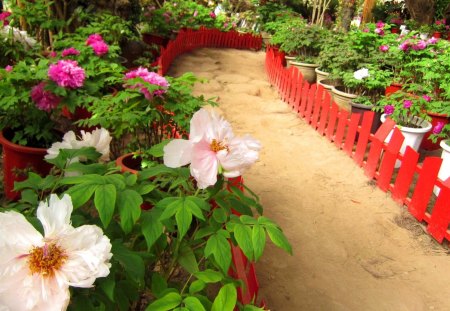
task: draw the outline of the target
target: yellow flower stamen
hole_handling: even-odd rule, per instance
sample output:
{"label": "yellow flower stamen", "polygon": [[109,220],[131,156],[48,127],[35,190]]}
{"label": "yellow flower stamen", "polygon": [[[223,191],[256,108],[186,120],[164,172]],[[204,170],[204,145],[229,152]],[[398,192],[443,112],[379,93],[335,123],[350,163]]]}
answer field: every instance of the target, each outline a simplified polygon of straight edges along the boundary
{"label": "yellow flower stamen", "polygon": [[38,273],[45,277],[53,277],[55,272],[60,269],[67,259],[68,257],[62,248],[55,244],[46,244],[42,247],[33,247],[29,253],[27,261],[31,274]]}
{"label": "yellow flower stamen", "polygon": [[215,152],[221,151],[222,150],[226,150],[227,148],[228,147],[224,145],[220,142],[219,142],[215,139],[213,139],[210,145],[211,150]]}

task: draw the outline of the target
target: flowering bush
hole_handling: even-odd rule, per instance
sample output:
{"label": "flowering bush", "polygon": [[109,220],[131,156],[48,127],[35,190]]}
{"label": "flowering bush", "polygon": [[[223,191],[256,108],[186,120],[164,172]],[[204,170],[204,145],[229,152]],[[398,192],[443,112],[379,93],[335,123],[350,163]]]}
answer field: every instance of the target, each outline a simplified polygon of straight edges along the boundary
{"label": "flowering bush", "polygon": [[[259,143],[253,139],[233,137],[229,124],[215,113],[201,110],[192,121],[191,138],[192,150],[177,149],[178,142],[169,143],[168,154],[158,154],[166,159],[191,159],[191,170],[186,167],[171,168],[157,163],[136,175],[121,172],[113,163],[97,163],[99,155],[96,145],[79,149],[59,149],[59,153],[48,161],[56,166],[51,175],[44,178],[31,172],[27,180],[16,184],[16,188],[22,191],[22,200],[10,206],[15,212],[0,213],[1,252],[6,245],[21,250],[11,255],[11,260],[0,265],[3,280],[18,281],[16,272],[24,272],[19,276],[37,281],[27,288],[0,287],[0,296],[12,309],[18,303],[28,303],[37,309],[56,310],[86,310],[87,305],[105,310],[158,310],[160,305],[167,309],[184,308],[190,310],[233,310],[235,306],[241,310],[264,310],[255,306],[244,306],[237,302],[237,288],[243,286],[227,274],[232,267],[232,247],[239,246],[249,260],[256,261],[262,256],[267,238],[291,254],[291,247],[280,227],[267,217],[262,216],[263,209],[253,192],[224,178],[224,174],[236,175],[249,167],[258,157]],[[38,219],[42,221],[45,234],[43,239],[24,219],[19,212],[35,222],[36,206]],[[198,176],[195,170],[198,156],[207,153],[207,162],[218,166],[201,165]],[[35,261],[25,259],[44,253],[52,255],[39,259],[45,269],[37,269]],[[52,301],[41,292],[48,288],[60,299]],[[230,140],[226,141],[215,135],[226,134]],[[43,212],[45,206],[46,198],[50,198],[47,211]],[[86,162],[76,162],[74,158],[86,158]],[[16,239],[24,236],[34,238],[27,244],[28,239]],[[12,294],[9,289],[19,290],[19,294]],[[78,176],[67,174],[76,169]],[[201,182],[206,175],[208,185]],[[69,284],[73,286],[69,294],[67,290]],[[176,161],[177,167],[183,163]]]}
{"label": "flowering bush", "polygon": [[444,32],[448,30],[448,27],[446,25],[446,20],[444,19],[440,19],[442,20],[436,20],[432,25],[432,29],[435,31],[440,32]]}
{"label": "flowering bush", "polygon": [[442,138],[445,142],[446,144],[450,146],[450,124],[444,124],[443,122],[439,122],[434,126],[432,130],[432,134],[429,137],[430,140],[435,143],[437,142],[439,138]]}

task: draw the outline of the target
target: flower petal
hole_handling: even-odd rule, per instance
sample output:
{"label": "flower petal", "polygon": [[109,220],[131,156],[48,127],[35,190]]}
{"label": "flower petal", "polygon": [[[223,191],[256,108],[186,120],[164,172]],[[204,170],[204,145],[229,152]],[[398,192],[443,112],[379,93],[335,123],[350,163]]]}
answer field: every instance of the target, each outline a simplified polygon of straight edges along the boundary
{"label": "flower petal", "polygon": [[70,218],[73,208],[71,197],[65,193],[62,199],[59,199],[56,194],[51,194],[50,198],[48,202],[40,202],[37,211],[37,218],[39,219],[43,226],[46,238],[52,238],[61,232],[67,230],[68,228],[72,228],[70,224]]}
{"label": "flower petal", "polygon": [[191,162],[192,154],[192,150],[193,146],[191,141],[187,140],[179,139],[175,139],[170,142],[164,147],[164,164],[169,167],[174,168],[180,167],[188,164]]}
{"label": "flower petal", "polygon": [[42,245],[42,236],[25,218],[22,214],[13,211],[0,213],[0,265],[9,259],[5,252],[11,252],[6,247],[17,249],[16,254],[22,254],[27,253],[32,245]]}
{"label": "flower petal", "polygon": [[236,177],[240,175],[253,164],[258,160],[259,156],[259,151],[261,147],[260,142],[248,135],[241,137],[236,137],[231,140],[228,146],[229,152],[225,155],[219,153],[218,155],[220,163],[224,170],[225,170],[224,175],[226,177]]}
{"label": "flower petal", "polygon": [[193,157],[190,168],[191,174],[197,181],[197,185],[200,189],[204,189],[215,184],[217,181],[217,176],[219,167],[219,163],[215,152],[212,151],[209,143],[203,140],[194,145]]}
{"label": "flower petal", "polygon": [[95,147],[96,151],[102,154],[100,160],[104,162],[109,161],[110,151],[110,143],[112,139],[110,135],[109,131],[103,128],[98,129],[94,129],[91,133],[87,133],[81,130],[82,140],[80,143],[83,147]]}

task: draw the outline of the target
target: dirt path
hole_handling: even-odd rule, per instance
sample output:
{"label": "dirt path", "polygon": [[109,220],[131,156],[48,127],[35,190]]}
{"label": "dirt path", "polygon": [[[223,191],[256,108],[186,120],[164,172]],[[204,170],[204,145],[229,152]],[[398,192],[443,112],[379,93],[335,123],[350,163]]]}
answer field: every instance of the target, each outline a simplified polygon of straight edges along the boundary
{"label": "dirt path", "polygon": [[267,81],[264,69],[264,52],[255,52],[226,49],[201,49],[180,57],[173,63],[170,75],[177,75],[189,71],[209,79],[209,83],[196,85],[196,92],[210,97],[219,96],[219,105],[237,134],[249,133],[262,142],[263,148],[260,159],[244,176],[246,184],[260,195],[266,214],[282,226],[294,249],[294,256],[290,256],[272,245],[268,246],[256,268],[261,288],[260,293],[272,311],[327,310],[391,310],[395,311],[450,310],[450,258],[446,249],[433,241],[413,219],[387,195],[371,184],[352,160],[301,120],[278,97]]}

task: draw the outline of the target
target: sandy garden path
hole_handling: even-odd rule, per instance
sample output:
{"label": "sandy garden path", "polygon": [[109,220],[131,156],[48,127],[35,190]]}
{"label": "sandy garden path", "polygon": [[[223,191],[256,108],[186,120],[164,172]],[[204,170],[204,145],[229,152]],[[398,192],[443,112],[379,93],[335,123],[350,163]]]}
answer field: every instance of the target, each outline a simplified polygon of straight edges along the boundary
{"label": "sandy garden path", "polygon": [[244,176],[246,184],[260,196],[266,215],[280,224],[294,247],[294,255],[290,256],[269,243],[257,267],[257,272],[260,283],[260,293],[272,311],[327,310],[391,310],[395,311],[450,310],[450,258],[446,248],[434,242],[412,218],[387,195],[374,186],[352,160],[295,115],[278,97],[276,92],[268,83],[264,69],[264,52],[255,52],[227,49],[200,49],[181,56],[173,63],[170,75],[177,75],[189,71],[209,79],[209,83],[196,85],[196,93],[209,97],[218,96],[219,105],[225,116],[232,124],[236,134],[248,133],[262,142],[263,148],[259,161]]}

